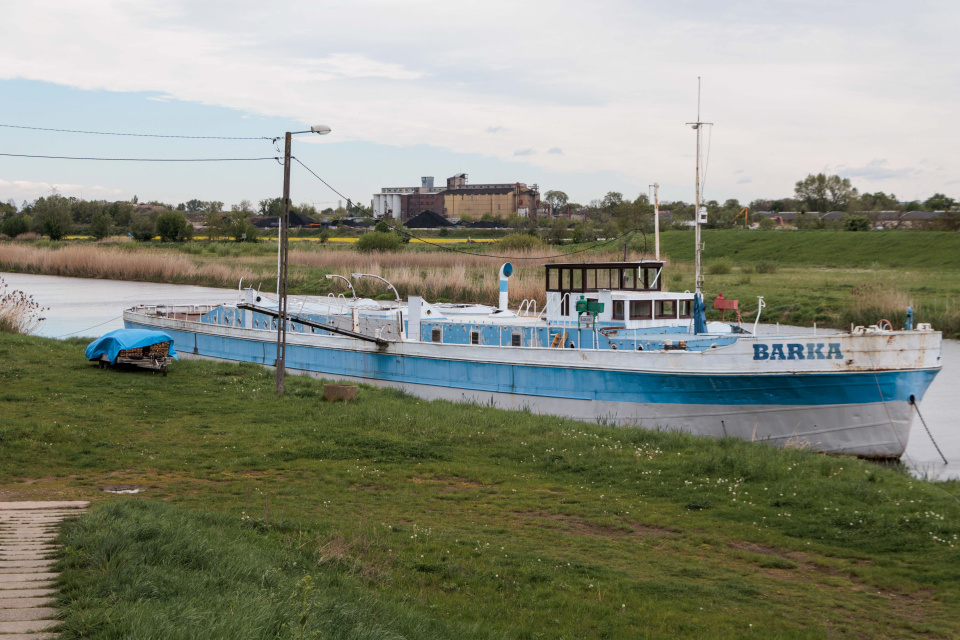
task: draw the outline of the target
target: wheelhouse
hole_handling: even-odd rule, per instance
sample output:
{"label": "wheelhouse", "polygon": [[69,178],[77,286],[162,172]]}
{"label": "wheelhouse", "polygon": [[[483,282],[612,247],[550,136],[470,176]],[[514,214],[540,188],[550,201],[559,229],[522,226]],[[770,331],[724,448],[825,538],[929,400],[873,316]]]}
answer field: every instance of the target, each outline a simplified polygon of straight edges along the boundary
{"label": "wheelhouse", "polygon": [[577,321],[576,302],[582,297],[589,302],[603,303],[603,311],[597,315],[597,322],[627,328],[641,328],[683,324],[692,318],[693,294],[664,291],[661,274],[665,264],[661,261],[639,261],[634,262],[580,263],[555,263],[545,265],[546,275],[547,317],[554,320]]}

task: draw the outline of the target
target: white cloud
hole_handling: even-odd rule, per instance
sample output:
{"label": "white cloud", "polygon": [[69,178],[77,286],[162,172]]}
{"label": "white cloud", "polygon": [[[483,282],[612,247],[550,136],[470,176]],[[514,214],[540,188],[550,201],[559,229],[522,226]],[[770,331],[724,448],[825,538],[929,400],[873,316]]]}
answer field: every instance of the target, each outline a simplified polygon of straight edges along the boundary
{"label": "white cloud", "polygon": [[106,199],[115,200],[121,197],[123,193],[121,189],[100,186],[24,181],[19,180],[11,181],[0,179],[0,200],[14,199],[18,205],[24,200],[32,201],[40,197],[46,197],[55,192],[66,197],[75,197],[90,200]]}
{"label": "white cloud", "polygon": [[889,162],[885,159],[874,159],[860,167],[851,167],[841,166],[837,167],[836,172],[841,176],[845,178],[861,178],[870,181],[886,181],[910,177],[920,172],[916,168],[911,167],[893,168],[888,167]]}
{"label": "white cloud", "polygon": [[[651,181],[685,185],[690,182],[694,137],[683,124],[696,116],[696,76],[704,76],[702,117],[715,123],[711,166],[737,166],[755,179],[745,197],[790,193],[796,180],[827,165],[867,168],[872,158],[891,157],[897,166],[914,166],[922,157],[944,166],[949,174],[960,173],[960,163],[948,150],[960,143],[953,113],[960,87],[954,35],[960,13],[953,3],[937,2],[916,6],[883,1],[869,5],[869,11],[819,0],[759,5],[755,2],[662,4],[609,1],[587,5],[569,0],[517,3],[495,0],[477,6],[419,1],[393,3],[371,0],[341,3],[292,2],[270,6],[250,0],[223,2],[93,0],[86,2],[13,0],[4,7],[4,22],[19,25],[0,40],[0,78],[27,78],[87,89],[155,92],[157,97],[232,107],[254,114],[330,124],[338,141],[361,140],[393,145],[426,145],[510,160],[521,154],[527,162],[556,172],[614,171],[642,189]],[[937,190],[940,177],[905,173],[887,176],[893,188],[907,180],[913,189]],[[711,185],[718,192],[731,189],[735,179],[731,179]],[[664,197],[690,197],[680,191]]]}

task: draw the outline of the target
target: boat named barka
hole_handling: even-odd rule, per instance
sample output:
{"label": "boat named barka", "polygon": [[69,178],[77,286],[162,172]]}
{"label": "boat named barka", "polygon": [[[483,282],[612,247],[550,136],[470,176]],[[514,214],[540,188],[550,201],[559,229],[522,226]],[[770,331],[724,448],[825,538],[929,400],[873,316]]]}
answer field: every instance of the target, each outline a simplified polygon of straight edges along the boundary
{"label": "boat named barka", "polygon": [[[737,438],[875,458],[899,458],[905,451],[916,406],[940,368],[941,334],[925,323],[913,328],[911,311],[903,331],[883,323],[827,336],[759,336],[738,324],[707,323],[703,295],[701,227],[708,217],[701,205],[701,132],[709,123],[698,121],[689,123],[696,132],[695,292],[665,292],[659,250],[658,198],[654,190],[655,261],[546,264],[546,306],[538,313],[535,300],[525,300],[514,310],[507,308],[511,263],[501,266],[499,305],[431,304],[416,296],[391,304],[339,297],[270,300],[252,289],[244,289],[235,303],[209,306],[137,306],[123,313],[126,327],[158,329],[173,337],[179,354],[276,366],[279,358],[283,368],[321,377],[393,386],[427,399],[446,398],[619,425],[682,431],[707,436]],[[714,307],[734,310],[736,305],[717,297]],[[278,268],[278,291],[285,291],[280,273]]]}
{"label": "boat named barka", "polygon": [[[940,368],[941,334],[926,323],[896,331],[887,323],[827,335],[759,336],[736,323],[706,322],[701,294],[663,290],[663,261],[649,261],[545,264],[546,306],[539,312],[531,299],[510,310],[507,304],[511,264],[500,267],[500,305],[432,304],[417,296],[390,303],[339,296],[291,298],[288,304],[286,370],[321,377],[397,387],[418,396],[480,403],[613,424],[743,439],[876,458],[900,458],[906,447],[916,407]],[[139,305],[124,312],[125,327],[162,330],[173,338],[180,355],[276,365],[279,301],[249,288],[240,291],[237,302],[209,306]]]}

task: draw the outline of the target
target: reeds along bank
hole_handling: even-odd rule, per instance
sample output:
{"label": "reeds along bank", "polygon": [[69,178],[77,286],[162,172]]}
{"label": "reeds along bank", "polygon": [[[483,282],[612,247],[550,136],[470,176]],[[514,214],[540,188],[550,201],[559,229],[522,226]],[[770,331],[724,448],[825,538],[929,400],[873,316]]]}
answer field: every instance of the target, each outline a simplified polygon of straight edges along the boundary
{"label": "reeds along bank", "polygon": [[16,243],[5,243],[0,254],[0,269],[69,277],[200,284],[221,283],[225,285],[235,284],[241,277],[252,278],[255,273],[246,266],[217,263],[198,264],[185,255],[157,249],[147,249],[133,251],[96,245],[69,245],[57,248],[41,247]]}

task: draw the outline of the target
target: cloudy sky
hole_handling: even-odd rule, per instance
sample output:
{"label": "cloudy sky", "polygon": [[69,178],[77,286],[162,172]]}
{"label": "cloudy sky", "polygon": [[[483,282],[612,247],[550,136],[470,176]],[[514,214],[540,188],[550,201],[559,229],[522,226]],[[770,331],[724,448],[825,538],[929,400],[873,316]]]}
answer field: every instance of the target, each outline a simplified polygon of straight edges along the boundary
{"label": "cloudy sky", "polygon": [[[702,77],[702,119],[713,123],[705,188],[707,199],[791,196],[794,183],[809,173],[824,171],[850,178],[860,190],[893,192],[901,199],[925,198],[937,191],[960,197],[960,128],[956,116],[960,87],[960,6],[953,2],[851,2],[549,1],[477,2],[292,0],[281,4],[242,0],[72,0],[68,2],[7,0],[0,30],[0,125],[190,136],[271,137],[320,122],[334,129],[330,136],[298,136],[293,153],[340,192],[365,203],[382,186],[418,185],[420,176],[446,177],[464,171],[472,182],[525,182],[563,191],[584,204],[614,189],[632,199],[658,181],[663,199],[693,200],[694,135],[685,124],[697,115],[697,76]],[[0,200],[37,198],[55,187],[65,195],[178,202],[193,198],[234,202],[280,196],[282,171],[275,161],[174,164],[0,158]],[[140,158],[272,157],[278,154],[270,140],[226,141],[84,135],[0,127],[0,153]],[[298,167],[293,172],[293,201],[335,205],[339,196]]]}

